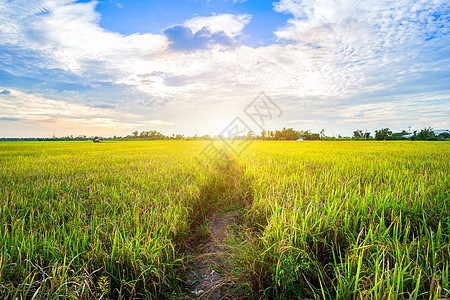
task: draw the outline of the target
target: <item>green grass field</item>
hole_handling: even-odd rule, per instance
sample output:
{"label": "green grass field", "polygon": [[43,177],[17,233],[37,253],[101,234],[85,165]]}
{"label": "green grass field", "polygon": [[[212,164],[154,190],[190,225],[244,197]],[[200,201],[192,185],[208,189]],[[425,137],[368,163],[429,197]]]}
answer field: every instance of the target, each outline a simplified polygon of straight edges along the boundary
{"label": "green grass field", "polygon": [[253,299],[441,299],[450,298],[449,264],[450,260],[450,143],[444,142],[255,142],[238,158],[225,151],[226,159],[211,161],[199,155],[208,142],[156,141],[152,142],[107,142],[100,144],[85,142],[0,142],[0,295],[9,299],[124,298],[190,298],[182,279],[192,260],[189,251],[194,233],[202,226],[202,220],[209,212],[237,210],[243,221],[233,227],[227,240],[236,296]]}

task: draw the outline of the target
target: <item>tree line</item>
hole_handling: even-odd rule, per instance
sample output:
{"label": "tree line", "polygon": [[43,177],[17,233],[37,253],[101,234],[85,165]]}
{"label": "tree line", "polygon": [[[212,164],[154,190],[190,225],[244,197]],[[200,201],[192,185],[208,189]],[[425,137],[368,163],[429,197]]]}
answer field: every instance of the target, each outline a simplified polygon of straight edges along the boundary
{"label": "tree line", "polygon": [[388,128],[382,128],[375,131],[373,137],[370,132],[358,129],[353,132],[353,137],[342,137],[339,133],[337,137],[332,137],[326,136],[323,129],[318,133],[313,133],[308,130],[305,131],[301,130],[297,131],[292,128],[284,128],[281,130],[273,130],[263,131],[257,136],[253,136],[249,133],[247,136],[248,139],[275,140],[297,140],[302,137],[305,140],[428,140],[432,141],[443,140],[448,140],[450,137],[449,131],[445,131],[437,135],[430,126],[419,131],[415,130],[411,133],[407,133],[405,129],[400,132],[393,132]]}
{"label": "tree line", "polygon": [[[331,137],[325,135],[324,128],[318,133],[314,133],[309,130],[295,130],[292,128],[284,128],[281,130],[264,130],[257,135],[250,131],[245,135],[233,137],[236,139],[247,140],[297,140],[301,138],[304,140],[423,140],[427,141],[450,140],[450,135],[448,130],[436,134],[433,128],[427,127],[419,131],[415,129],[411,134],[404,130],[397,132],[393,132],[388,128],[383,128],[374,131],[373,137],[370,132],[358,129],[353,132],[353,137],[343,137],[339,134]],[[165,135],[155,130],[149,131],[135,131],[131,134],[124,137],[117,136],[109,137],[101,137],[103,141],[112,140],[203,140],[208,141],[226,138],[219,135],[214,136],[206,135],[199,136],[195,135],[186,137],[182,134]],[[88,137],[84,135],[75,136],[71,136],[44,138],[0,138],[0,141],[90,141],[100,138],[97,136],[92,136]]]}
{"label": "tree line", "polygon": [[[389,128],[383,128],[379,130],[375,130],[375,135],[374,139],[377,140],[426,140],[430,141],[445,140],[449,139],[450,137],[449,131],[445,131],[439,134],[435,134],[433,127],[427,127],[419,131],[415,130],[414,129],[413,133],[409,133],[404,130],[400,132],[393,133]],[[360,131],[354,131],[354,136],[356,139],[360,138]]]}
{"label": "tree line", "polygon": [[[284,128],[280,130],[263,130],[259,135],[255,135],[251,130],[246,135],[236,136],[233,138],[244,140],[297,140],[301,138],[305,140],[446,140],[450,138],[449,131],[435,135],[433,128],[428,127],[419,131],[415,130],[411,134],[403,130],[400,132],[393,132],[388,128],[383,128],[374,131],[373,137],[370,132],[358,129],[353,132],[353,137],[343,137],[339,134],[335,137],[326,136],[324,128],[318,133],[314,133],[309,130],[295,130],[292,128]],[[218,135],[214,136],[207,135],[199,136],[195,135],[186,137],[181,134],[167,136],[155,130],[152,131],[144,131],[140,132],[136,131],[122,139],[145,140],[218,140],[226,137]]]}

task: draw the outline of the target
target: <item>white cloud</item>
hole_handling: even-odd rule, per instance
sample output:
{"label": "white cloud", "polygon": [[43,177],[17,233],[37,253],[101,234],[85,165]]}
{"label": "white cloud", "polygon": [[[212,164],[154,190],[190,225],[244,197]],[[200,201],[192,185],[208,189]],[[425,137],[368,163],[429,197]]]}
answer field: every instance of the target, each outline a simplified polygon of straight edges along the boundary
{"label": "white cloud", "polygon": [[[256,48],[240,45],[225,50],[219,45],[188,52],[168,51],[169,40],[163,34],[145,34],[123,35],[105,30],[99,26],[100,16],[95,10],[96,2],[80,3],[47,0],[42,2],[26,1],[12,1],[0,6],[0,46],[14,46],[48,59],[37,60],[40,69],[62,69],[69,74],[75,74],[81,84],[98,86],[97,82],[108,82],[115,85],[123,84],[136,91],[147,95],[152,100],[124,99],[136,115],[120,117],[115,109],[97,111],[83,106],[70,108],[94,113],[85,122],[102,123],[94,117],[99,112],[117,126],[166,125],[181,132],[192,123],[207,121],[213,109],[232,116],[238,114],[260,91],[264,91],[277,100],[290,120],[306,119],[312,125],[311,116],[317,120],[314,126],[325,127],[327,122],[346,119],[364,123],[368,116],[367,107],[380,105],[385,108],[383,113],[370,115],[374,125],[383,120],[404,119],[401,115],[410,99],[420,94],[426,98],[436,91],[443,103],[449,103],[445,80],[450,76],[449,40],[448,5],[443,1],[379,1],[283,0],[275,3],[275,11],[293,15],[286,25],[275,32],[280,41],[290,41]],[[196,17],[183,23],[195,33],[205,27],[212,33],[223,32],[233,38],[239,37],[251,19],[250,15],[221,14],[207,17]],[[427,100],[411,102],[416,108],[408,117],[427,107]],[[45,118],[45,113],[39,114],[22,108],[30,113],[13,118]],[[445,115],[429,116],[429,120],[445,124]],[[145,103],[165,103],[157,111],[151,105],[145,108]],[[71,118],[60,111],[57,115],[63,121]],[[388,105],[394,96],[402,105]],[[36,67],[36,61],[25,61],[29,68]],[[431,105],[440,109],[441,105],[430,101]],[[153,120],[144,124],[147,115]]]}
{"label": "white cloud", "polygon": [[[11,117],[19,119],[25,119],[39,121],[39,120],[55,118],[78,118],[82,117],[91,118],[99,116],[110,116],[115,113],[111,109],[95,108],[80,104],[76,104],[48,99],[39,95],[32,94],[10,89],[10,94],[0,96],[1,117]],[[125,117],[133,117],[133,115],[129,115]]]}
{"label": "white cloud", "polygon": [[282,0],[275,4],[274,9],[278,12],[291,14],[293,18],[288,21],[288,25],[275,33],[281,39],[287,39],[340,51],[365,51],[359,54],[372,54],[372,51],[380,50],[387,51],[395,51],[395,47],[415,43],[431,35],[436,37],[443,34],[448,34],[450,26],[444,17],[440,20],[436,17],[440,14],[448,15],[449,4],[445,1],[420,1],[400,0],[395,2],[384,0],[353,1],[347,0],[309,0],[305,1],[295,0]]}
{"label": "white cloud", "polygon": [[209,17],[202,16],[196,17],[185,21],[184,25],[189,28],[194,32],[200,31],[203,27],[207,27],[211,32],[216,33],[222,31],[231,37],[235,37],[241,35],[243,29],[251,20],[252,16],[247,14],[236,15],[232,14],[218,14],[220,15],[207,16]]}
{"label": "white cloud", "polygon": [[77,133],[94,134],[101,132],[107,135],[112,131],[119,133],[128,133],[135,127],[149,124],[156,125],[166,125],[171,123],[161,120],[151,120],[139,121],[140,116],[133,114],[114,111],[113,109],[97,108],[84,105],[49,99],[36,94],[25,93],[17,90],[9,90],[10,94],[0,94],[0,122],[13,122],[27,126],[29,131],[32,126],[31,131],[41,129],[47,129],[58,130],[60,135]]}
{"label": "white cloud", "polygon": [[[106,64],[102,67],[108,69],[111,77],[116,78],[130,71],[128,58],[134,59],[149,56],[163,50],[167,47],[167,40],[160,35],[146,34],[135,34],[126,36],[107,31],[99,26],[100,16],[95,10],[96,2],[78,3],[71,1],[57,1],[48,0],[40,2],[30,2],[30,10],[25,9],[23,1],[14,1],[6,4],[2,9],[2,22],[0,34],[0,39],[10,45],[35,51],[39,51],[48,55],[53,59],[53,63],[46,67],[53,68],[60,68],[82,76],[105,75],[104,70],[97,70],[89,63],[93,62]],[[104,78],[105,81],[112,78]]]}

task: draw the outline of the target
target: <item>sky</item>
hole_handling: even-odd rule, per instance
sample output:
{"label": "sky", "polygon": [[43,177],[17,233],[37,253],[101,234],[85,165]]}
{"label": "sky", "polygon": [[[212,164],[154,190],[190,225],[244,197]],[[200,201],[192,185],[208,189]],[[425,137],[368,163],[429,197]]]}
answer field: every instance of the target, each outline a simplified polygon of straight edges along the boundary
{"label": "sky", "polygon": [[65,0],[0,0],[0,137],[43,137],[75,135],[124,136],[136,130],[156,130],[165,134],[179,133],[187,135],[220,134],[235,117],[245,118],[244,109],[263,91],[283,113],[264,124],[269,129],[293,128],[317,132],[324,129],[327,136],[350,136],[355,129],[371,131],[386,127],[394,131],[417,130],[430,126],[436,129],[450,129],[450,2],[446,0],[370,0],[360,1],[338,0],[170,0],[162,1],[128,0],[77,1]]}

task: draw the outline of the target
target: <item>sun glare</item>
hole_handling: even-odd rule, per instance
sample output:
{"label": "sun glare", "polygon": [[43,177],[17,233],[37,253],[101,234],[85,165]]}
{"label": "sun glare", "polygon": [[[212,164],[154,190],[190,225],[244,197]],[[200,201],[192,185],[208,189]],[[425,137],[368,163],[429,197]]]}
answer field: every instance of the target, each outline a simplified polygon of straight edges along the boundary
{"label": "sun glare", "polygon": [[214,115],[211,121],[212,126],[211,126],[214,130],[213,135],[218,135],[222,133],[233,120],[235,117],[228,113],[221,113]]}

